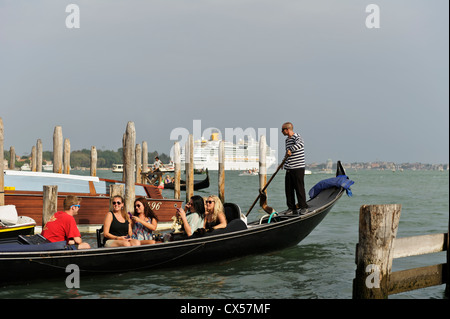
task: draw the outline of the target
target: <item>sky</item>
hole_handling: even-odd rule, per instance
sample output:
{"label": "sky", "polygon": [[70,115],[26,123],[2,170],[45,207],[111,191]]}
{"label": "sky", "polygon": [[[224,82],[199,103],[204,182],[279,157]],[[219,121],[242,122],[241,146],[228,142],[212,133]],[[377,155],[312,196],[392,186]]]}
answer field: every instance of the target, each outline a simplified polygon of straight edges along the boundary
{"label": "sky", "polygon": [[[438,163],[449,163],[449,2],[445,0],[192,0],[88,0],[50,0],[40,1],[0,0],[0,116],[4,123],[5,151],[14,145],[17,155],[30,154],[32,146],[41,138],[45,150],[51,150],[54,127],[60,125],[73,150],[90,149],[91,145],[101,150],[116,150],[122,146],[122,138],[129,120],[135,123],[137,143],[147,141],[149,150],[168,154],[176,140],[182,142],[184,132],[193,133],[196,122],[198,133],[215,127],[224,135],[226,129],[260,133],[265,130],[269,146],[284,154],[284,138],[280,130],[282,124],[289,120],[304,140],[307,163],[341,160],[345,163],[376,161]],[[69,4],[76,4],[80,14],[69,8]],[[379,10],[367,8],[374,3]],[[79,28],[73,27],[78,20]]]}

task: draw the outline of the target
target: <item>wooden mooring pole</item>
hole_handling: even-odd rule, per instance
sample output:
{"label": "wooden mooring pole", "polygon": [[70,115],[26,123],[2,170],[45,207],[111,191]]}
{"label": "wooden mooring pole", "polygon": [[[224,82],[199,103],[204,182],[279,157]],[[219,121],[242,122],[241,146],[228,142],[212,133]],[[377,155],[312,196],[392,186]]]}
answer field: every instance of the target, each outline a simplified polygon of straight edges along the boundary
{"label": "wooden mooring pole", "polygon": [[10,146],[10,158],[9,169],[11,170],[15,170],[15,163],[16,159],[15,148],[14,146]]}
{"label": "wooden mooring pole", "polygon": [[180,199],[180,194],[181,190],[180,186],[181,170],[181,160],[180,147],[179,142],[175,142],[174,145],[174,198],[176,199]]}
{"label": "wooden mooring pole", "polygon": [[189,202],[190,198],[194,195],[194,167],[193,154],[194,150],[193,135],[189,133],[188,141],[186,142],[185,149],[185,164],[186,186],[186,202]]}
{"label": "wooden mooring pole", "polygon": [[[356,251],[356,274],[353,284],[353,299],[384,299],[390,295],[438,285],[446,284],[445,294],[448,298],[449,264],[449,234],[445,233],[396,238],[401,209],[401,205],[363,205],[360,210],[359,241]],[[447,262],[439,264],[391,272],[393,259],[441,252],[447,250]]]}
{"label": "wooden mooring pole", "polygon": [[136,181],[136,183],[142,184],[142,149],[140,144],[136,144],[135,149],[135,171],[136,177],[135,175]]}
{"label": "wooden mooring pole", "polygon": [[97,151],[95,146],[91,146],[90,159],[90,176],[97,176]]}
{"label": "wooden mooring pole", "polygon": [[222,139],[219,144],[219,153],[218,174],[218,182],[219,196],[218,196],[222,202],[223,203],[225,203],[225,155],[224,142]]}
{"label": "wooden mooring pole", "polygon": [[38,139],[36,143],[36,171],[38,172],[42,172],[43,153],[43,147],[42,140],[40,139]]}
{"label": "wooden mooring pole", "polygon": [[127,212],[134,212],[135,190],[135,172],[134,168],[135,162],[135,148],[136,134],[134,122],[128,122],[127,125],[123,140],[123,170],[125,185],[125,208]]}
{"label": "wooden mooring pole", "polygon": [[63,156],[63,140],[62,127],[57,125],[54,129],[53,140],[53,172],[56,173],[63,173],[63,166],[62,162]]}
{"label": "wooden mooring pole", "polygon": [[43,188],[43,208],[42,223],[42,227],[46,226],[45,225],[51,217],[57,210],[58,188],[56,185],[44,185]]}
{"label": "wooden mooring pole", "polygon": [[[147,174],[149,170],[148,159],[148,145],[146,141],[143,141],[142,144],[142,173],[143,173]],[[142,183],[147,184],[147,178],[142,175],[141,176],[141,181]]]}
{"label": "wooden mooring pole", "polygon": [[[259,182],[260,190],[262,190],[267,183],[267,175],[266,154],[267,150],[266,137],[263,135],[260,136],[259,147]],[[261,196],[260,199],[260,206],[263,207],[268,204],[267,203],[267,187],[264,192],[265,196]]]}
{"label": "wooden mooring pole", "polygon": [[356,258],[357,267],[355,279],[353,283],[353,299],[384,299],[388,297],[389,287],[389,274],[391,270],[393,257],[393,243],[397,233],[401,210],[401,205],[397,204],[391,204],[389,205],[364,205],[360,207],[359,226],[359,242],[357,247]]}
{"label": "wooden mooring pole", "polygon": [[70,154],[71,150],[70,145],[70,141],[67,137],[64,141],[64,151],[63,160],[64,170],[64,174],[70,174]]}

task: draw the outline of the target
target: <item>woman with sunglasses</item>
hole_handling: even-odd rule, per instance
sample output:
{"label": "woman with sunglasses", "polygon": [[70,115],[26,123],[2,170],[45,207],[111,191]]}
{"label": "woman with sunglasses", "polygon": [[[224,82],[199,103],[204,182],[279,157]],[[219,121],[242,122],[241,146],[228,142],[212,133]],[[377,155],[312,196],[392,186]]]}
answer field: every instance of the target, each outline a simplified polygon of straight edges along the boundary
{"label": "woman with sunglasses", "polygon": [[226,218],[223,205],[220,199],[215,195],[210,195],[205,202],[206,203],[205,224],[204,228],[208,230],[215,229],[226,228],[227,224]]}
{"label": "woman with sunglasses", "polygon": [[132,232],[131,224],[130,219],[124,209],[124,199],[120,196],[114,196],[112,204],[113,204],[113,208],[112,212],[108,212],[105,218],[103,229],[104,238],[106,239],[104,246],[107,247],[136,246],[141,244],[139,241],[131,238]]}
{"label": "woman with sunglasses", "polygon": [[131,216],[132,222],[132,238],[140,241],[140,244],[154,244],[156,240],[153,240],[153,231],[155,231],[158,223],[158,219],[156,215],[150,207],[147,200],[141,197],[135,200],[134,204],[135,210],[133,216]]}

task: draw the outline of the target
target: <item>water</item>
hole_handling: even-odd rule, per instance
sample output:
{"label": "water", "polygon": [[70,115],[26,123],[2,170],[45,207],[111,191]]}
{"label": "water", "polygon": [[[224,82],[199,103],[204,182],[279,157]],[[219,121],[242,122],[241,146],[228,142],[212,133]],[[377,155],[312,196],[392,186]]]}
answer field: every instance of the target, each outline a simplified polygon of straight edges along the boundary
{"label": "water", "polygon": [[[366,204],[382,204],[399,203],[403,205],[398,233],[398,237],[447,232],[449,217],[449,171],[412,171],[394,172],[388,171],[348,170],[347,174],[356,182],[352,187],[353,197],[343,196],[322,223],[299,245],[277,252],[221,262],[174,269],[145,271],[94,277],[81,278],[80,289],[67,289],[64,280],[38,282],[27,285],[1,287],[0,298],[181,298],[228,298],[313,299],[352,298],[352,283],[355,273],[355,247],[358,237],[359,206]],[[258,176],[239,176],[239,172],[227,171],[225,200],[238,203],[245,214],[258,194]],[[446,252],[394,260],[393,271],[443,263],[446,257]],[[285,206],[284,191],[284,172],[280,171],[269,187],[268,204],[276,209],[282,210]],[[445,285],[389,296],[390,299],[408,298],[443,299]],[[304,176],[307,191],[319,181],[333,176],[320,173]],[[209,189],[195,192],[200,195],[217,194],[217,172],[210,172],[211,184]],[[259,219],[264,213],[256,205],[249,216],[250,221]],[[107,171],[99,171],[99,175],[116,178],[121,176]],[[173,190],[163,190],[163,196],[173,197]],[[95,242],[93,235],[84,235],[91,243]],[[202,179],[205,175],[195,175],[196,179]]]}

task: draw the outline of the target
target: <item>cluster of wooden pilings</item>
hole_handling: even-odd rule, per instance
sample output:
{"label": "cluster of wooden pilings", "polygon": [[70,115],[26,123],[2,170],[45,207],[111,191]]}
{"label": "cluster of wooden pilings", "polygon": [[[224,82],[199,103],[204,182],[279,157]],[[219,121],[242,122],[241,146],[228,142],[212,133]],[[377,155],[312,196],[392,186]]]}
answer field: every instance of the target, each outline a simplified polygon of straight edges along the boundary
{"label": "cluster of wooden pilings", "polygon": [[[146,183],[146,178],[142,176],[149,171],[148,158],[148,148],[146,140],[142,142],[142,146],[136,143],[136,132],[134,122],[129,121],[122,139],[123,149],[123,180],[125,183],[125,206],[128,210],[132,208],[135,195],[134,187],[131,187],[136,183]],[[67,138],[63,139],[62,126],[55,126],[53,136],[53,173],[70,174],[70,140]],[[194,150],[193,134],[190,134],[185,146],[186,202],[194,193],[194,162],[193,158]],[[225,203],[225,159],[224,142],[221,140],[219,148],[218,175],[218,197]],[[181,153],[179,142],[174,142],[174,199],[180,199]],[[265,135],[260,136],[259,183],[262,190],[267,181],[266,152],[267,147]],[[43,149],[41,139],[38,139],[36,145],[32,147],[31,156],[31,171],[42,172],[42,157]],[[3,160],[4,132],[2,119],[0,117],[0,188],[1,192],[0,201],[0,205],[4,205],[3,186]],[[91,146],[90,167],[90,176],[97,176],[97,151],[95,146]],[[10,162],[15,164],[15,151],[13,146],[10,150],[12,160]],[[14,164],[10,164],[10,169],[14,169]],[[261,201],[261,205],[265,204]]]}

